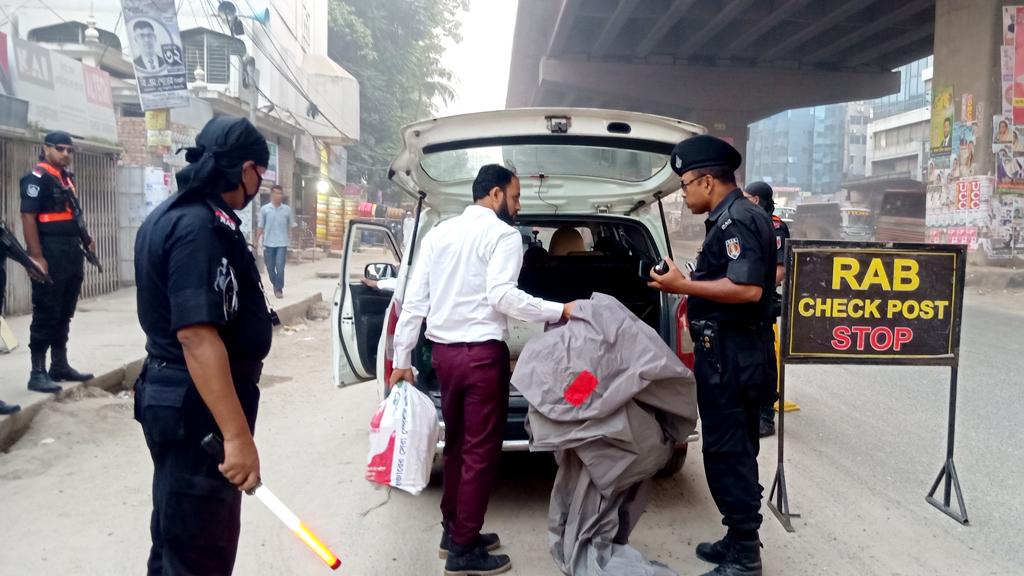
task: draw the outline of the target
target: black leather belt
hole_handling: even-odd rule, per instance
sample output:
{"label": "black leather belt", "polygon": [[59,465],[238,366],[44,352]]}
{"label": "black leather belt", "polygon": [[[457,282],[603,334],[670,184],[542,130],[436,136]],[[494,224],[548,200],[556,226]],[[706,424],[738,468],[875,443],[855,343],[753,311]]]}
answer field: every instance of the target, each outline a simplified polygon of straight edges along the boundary
{"label": "black leather belt", "polygon": [[[252,361],[244,360],[230,363],[230,369],[232,376],[236,381],[237,386],[239,380],[243,380],[247,382],[258,382],[261,376],[263,365],[263,361]],[[146,359],[146,365],[159,369],[170,369],[188,372],[188,368],[185,363],[177,361],[169,361],[160,359],[149,355]]]}

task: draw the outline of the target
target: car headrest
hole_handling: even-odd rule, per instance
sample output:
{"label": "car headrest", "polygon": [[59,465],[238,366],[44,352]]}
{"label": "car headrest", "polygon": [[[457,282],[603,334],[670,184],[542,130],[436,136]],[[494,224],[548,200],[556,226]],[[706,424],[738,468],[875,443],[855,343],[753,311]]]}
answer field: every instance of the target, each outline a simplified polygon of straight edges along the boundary
{"label": "car headrest", "polygon": [[564,256],[574,252],[584,252],[586,251],[582,234],[574,228],[568,227],[561,227],[553,235],[549,247],[549,252],[551,256]]}

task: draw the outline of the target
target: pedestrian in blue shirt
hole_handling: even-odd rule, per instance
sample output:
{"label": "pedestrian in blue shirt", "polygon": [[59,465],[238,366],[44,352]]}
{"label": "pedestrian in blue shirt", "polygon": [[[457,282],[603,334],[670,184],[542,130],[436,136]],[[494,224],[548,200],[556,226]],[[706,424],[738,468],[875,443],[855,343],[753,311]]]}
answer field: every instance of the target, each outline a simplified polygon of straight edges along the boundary
{"label": "pedestrian in blue shirt", "polygon": [[262,207],[259,216],[257,234],[257,246],[262,238],[266,268],[277,298],[283,298],[284,273],[290,234],[290,229],[296,226],[294,216],[291,207],[283,203],[284,196],[283,189],[280,185],[276,185],[271,188],[271,203]]}

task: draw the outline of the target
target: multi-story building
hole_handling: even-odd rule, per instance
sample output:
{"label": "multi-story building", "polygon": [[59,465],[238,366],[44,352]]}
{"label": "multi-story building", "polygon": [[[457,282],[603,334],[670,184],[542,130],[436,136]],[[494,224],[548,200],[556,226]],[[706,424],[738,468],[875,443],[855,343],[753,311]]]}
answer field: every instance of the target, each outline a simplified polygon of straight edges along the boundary
{"label": "multi-story building", "polygon": [[846,146],[845,133],[846,105],[832,105],[813,108],[814,126],[811,161],[812,173],[811,191],[815,194],[824,195],[834,195],[839,189],[845,164],[844,155]]}
{"label": "multi-story building", "polygon": [[814,108],[806,108],[783,112],[750,125],[746,159],[746,172],[747,182],[762,180],[772,185],[799,188],[805,191],[812,190],[813,175],[811,162],[815,125]]}
{"label": "multi-story building", "polygon": [[898,93],[874,100],[787,111],[750,125],[746,159],[748,180],[764,179],[778,185],[795,186],[815,194],[833,194],[841,188],[843,182],[880,174],[911,173],[919,180],[928,160],[927,131],[929,90],[932,58],[929,57],[901,67],[901,87]]}
{"label": "multi-story building", "polygon": [[[132,283],[131,239],[146,210],[175,189],[174,173],[184,165],[183,155],[174,154],[177,148],[191,144],[201,127],[215,115],[248,116],[271,144],[271,165],[265,183],[282,185],[307,229],[316,230],[322,195],[339,194],[347,183],[345,146],[359,139],[359,89],[357,80],[327,57],[328,0],[239,0],[233,3],[190,0],[175,1],[190,94],[188,107],[172,108],[166,118],[142,112],[136,86],[130,35],[117,0],[24,2],[0,0],[4,20],[0,29],[11,38],[12,53],[0,52],[3,70],[13,72],[15,92],[11,110],[21,110],[26,142],[38,136],[34,131],[65,129],[81,138],[76,166],[80,177],[91,178],[95,167],[87,159],[92,152],[104,161],[115,159],[114,173],[99,176],[111,197],[88,209],[105,211],[96,220],[110,224],[112,239],[101,238],[100,257],[111,259],[120,273],[109,289]],[[22,306],[24,298],[15,293],[14,306]],[[251,212],[241,216],[251,227]],[[0,201],[1,215],[11,211]]]}
{"label": "multi-story building", "polygon": [[847,106],[845,121],[844,156],[845,165],[842,172],[844,181],[864,177],[866,173],[867,139],[867,127],[870,121],[871,111],[870,106],[864,101],[850,102]]}
{"label": "multi-story building", "polygon": [[874,178],[894,176],[923,180],[930,153],[930,109],[929,105],[932,70],[932,57],[931,56],[899,68],[901,75],[901,90],[897,93],[868,103],[873,114],[867,129],[867,163],[865,175]]}
{"label": "multi-story building", "polygon": [[[859,173],[863,174],[863,125],[859,136],[847,139],[847,120],[864,114],[847,114],[848,105],[844,104],[792,110],[780,113],[751,125],[747,148],[747,176],[750,181],[763,180],[776,186],[800,188],[803,192],[817,194],[835,194],[845,175],[860,158]],[[861,147],[858,155],[856,145]],[[853,159],[846,161],[852,155]]]}

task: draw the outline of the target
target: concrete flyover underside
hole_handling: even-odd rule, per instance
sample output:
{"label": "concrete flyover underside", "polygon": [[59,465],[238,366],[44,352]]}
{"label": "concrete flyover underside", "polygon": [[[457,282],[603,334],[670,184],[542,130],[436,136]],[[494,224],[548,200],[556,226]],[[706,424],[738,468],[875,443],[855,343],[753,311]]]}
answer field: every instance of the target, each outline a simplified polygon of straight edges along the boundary
{"label": "concrete flyover underside", "polygon": [[558,106],[617,108],[665,115],[703,123],[711,132],[731,136],[740,146],[746,141],[746,124],[783,110],[884,96],[899,90],[899,75],[891,70],[933,52],[936,0],[635,0],[519,0],[507,100],[507,107]]}

